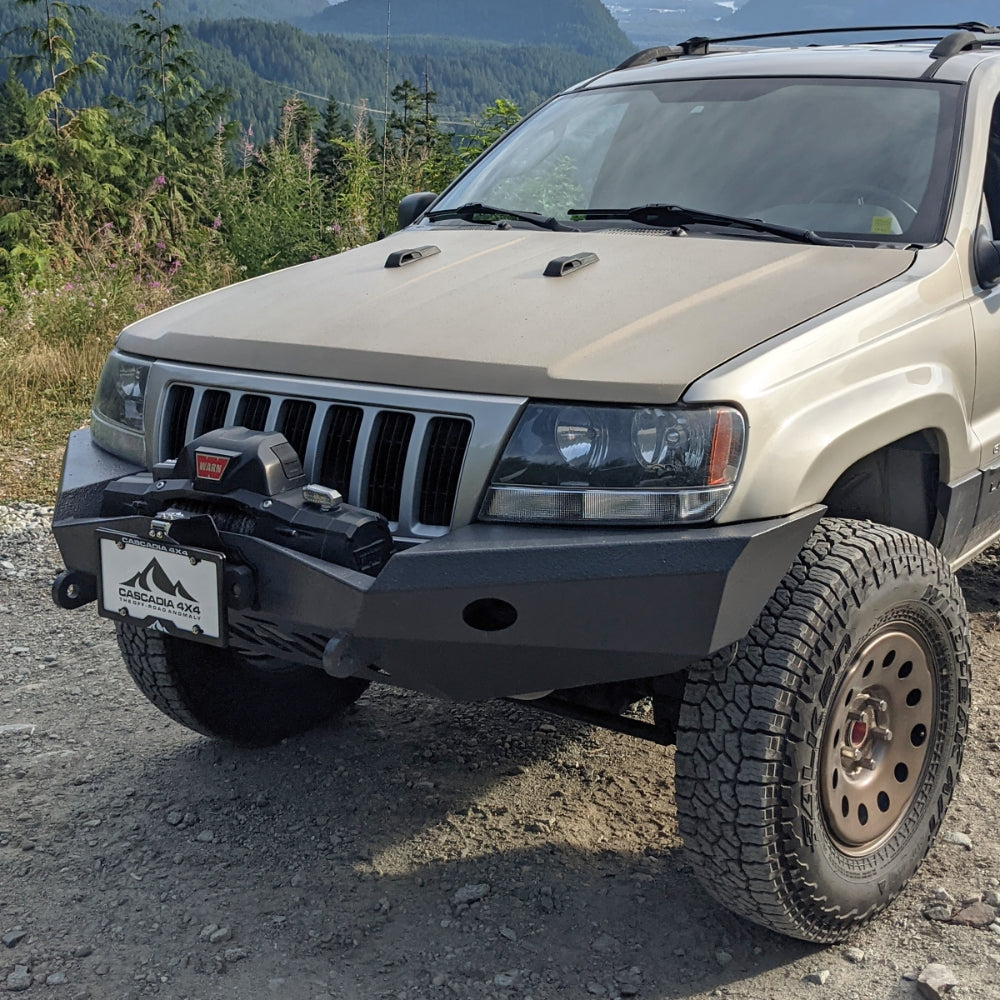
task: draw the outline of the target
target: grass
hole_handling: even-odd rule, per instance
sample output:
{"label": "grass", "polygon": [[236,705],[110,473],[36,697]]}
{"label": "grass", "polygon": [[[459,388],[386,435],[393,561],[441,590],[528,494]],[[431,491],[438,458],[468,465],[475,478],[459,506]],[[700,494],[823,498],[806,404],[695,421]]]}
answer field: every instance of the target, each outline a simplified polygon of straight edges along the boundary
{"label": "grass", "polygon": [[104,360],[120,329],[142,316],[170,305],[178,295],[166,280],[151,279],[114,266],[101,274],[55,280],[20,294],[13,304],[0,309],[0,470],[0,501],[23,500],[50,504],[55,498],[66,437],[71,430],[83,426],[89,417],[90,404]]}

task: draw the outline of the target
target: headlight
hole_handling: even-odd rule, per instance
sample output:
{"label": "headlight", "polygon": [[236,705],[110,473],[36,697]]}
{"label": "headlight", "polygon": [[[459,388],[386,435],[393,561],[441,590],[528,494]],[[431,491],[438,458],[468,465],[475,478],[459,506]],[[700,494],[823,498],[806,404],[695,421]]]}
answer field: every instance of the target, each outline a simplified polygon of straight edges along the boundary
{"label": "headlight", "polygon": [[145,463],[145,424],[144,417],[146,384],[151,363],[112,352],[104,366],[93,402],[91,431],[95,442],[108,451],[143,464]]}
{"label": "headlight", "polygon": [[665,524],[706,522],[717,516],[733,489],[743,456],[746,424],[740,411],[723,406],[695,409],[676,407],[620,407],[542,404],[528,405],[495,471],[480,514],[483,520],[546,523],[632,523]]}

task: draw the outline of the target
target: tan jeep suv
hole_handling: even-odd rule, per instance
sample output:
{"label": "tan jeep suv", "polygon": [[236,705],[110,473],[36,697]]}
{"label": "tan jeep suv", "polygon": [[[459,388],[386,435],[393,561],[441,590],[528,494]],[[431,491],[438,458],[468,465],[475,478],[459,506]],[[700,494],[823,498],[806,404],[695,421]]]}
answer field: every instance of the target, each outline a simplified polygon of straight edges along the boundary
{"label": "tan jeep suv", "polygon": [[116,624],[126,666],[146,696],[167,715],[201,733],[241,743],[267,744],[327,720],[375,681],[461,699],[506,698],[675,746],[680,827],[708,890],[740,913],[790,936],[835,941],[886,907],[917,868],[938,831],[958,775],[970,708],[969,624],[954,572],[1000,534],[1000,150],[1000,33],[975,23],[925,31],[931,40],[782,48],[734,48],[700,39],[643,53],[545,103],[443,192],[405,199],[398,233],[370,246],[223,289],[137,323],[121,333],[96,392],[91,428],[71,435],[54,528],[67,569],[54,586],[64,608],[93,602]]}

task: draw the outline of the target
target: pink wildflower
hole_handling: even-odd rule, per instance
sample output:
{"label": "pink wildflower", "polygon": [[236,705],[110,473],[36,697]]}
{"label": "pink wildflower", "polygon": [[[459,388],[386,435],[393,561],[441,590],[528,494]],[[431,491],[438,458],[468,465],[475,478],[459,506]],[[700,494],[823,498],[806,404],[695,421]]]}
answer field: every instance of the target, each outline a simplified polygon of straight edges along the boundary
{"label": "pink wildflower", "polygon": [[216,231],[220,229],[222,225],[222,220],[220,215],[217,215],[213,220],[211,224],[211,229]]}
{"label": "pink wildflower", "polygon": [[158,174],[154,179],[153,183],[155,187],[160,188],[166,185],[166,177],[162,174]]}

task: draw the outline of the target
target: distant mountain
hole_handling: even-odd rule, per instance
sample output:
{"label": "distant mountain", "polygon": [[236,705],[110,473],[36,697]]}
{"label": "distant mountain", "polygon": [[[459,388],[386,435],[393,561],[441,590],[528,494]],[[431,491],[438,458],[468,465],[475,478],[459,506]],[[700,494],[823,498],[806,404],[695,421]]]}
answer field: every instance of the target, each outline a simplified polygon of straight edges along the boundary
{"label": "distant mountain", "polygon": [[673,3],[656,6],[624,0],[604,0],[607,6],[627,36],[636,44],[643,47],[677,42],[696,35],[718,34],[721,25],[747,0],[679,0]]}
{"label": "distant mountain", "polygon": [[978,19],[994,25],[1000,18],[997,0],[825,0],[749,0],[741,9],[726,19],[723,25],[727,33],[738,34],[753,32],[790,30],[826,27],[913,24],[948,24]]}
{"label": "distant mountain", "polygon": [[[393,35],[427,35],[456,37],[512,44],[549,45],[604,58],[611,62],[635,49],[601,0],[506,0],[502,3],[470,3],[465,0],[406,0],[392,7],[391,24]],[[342,0],[310,20],[297,22],[308,31],[385,37],[387,8],[385,0]]]}

